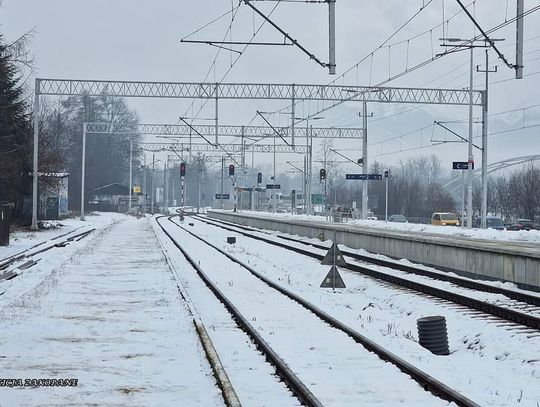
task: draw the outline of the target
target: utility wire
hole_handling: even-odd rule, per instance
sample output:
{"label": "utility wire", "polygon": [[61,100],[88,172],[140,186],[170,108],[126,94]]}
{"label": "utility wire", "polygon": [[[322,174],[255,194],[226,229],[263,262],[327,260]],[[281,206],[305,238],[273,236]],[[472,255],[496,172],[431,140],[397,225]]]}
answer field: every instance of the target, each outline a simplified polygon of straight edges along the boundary
{"label": "utility wire", "polygon": [[[385,80],[374,86],[376,88],[388,83],[409,73],[415,71],[432,62],[458,50],[461,46],[456,46],[449,50],[417,64],[411,68],[395,75]],[[321,109],[305,118],[303,119],[305,120],[325,112],[348,101],[351,101],[359,96],[364,92],[360,91],[355,93],[351,96],[341,101],[336,102],[325,108]],[[519,16],[514,19],[510,20],[491,29],[485,32],[488,34],[498,30],[515,21]],[[530,14],[540,9],[540,4],[523,13],[522,16]],[[477,36],[464,42],[464,44],[468,44],[482,37],[483,36]]]}

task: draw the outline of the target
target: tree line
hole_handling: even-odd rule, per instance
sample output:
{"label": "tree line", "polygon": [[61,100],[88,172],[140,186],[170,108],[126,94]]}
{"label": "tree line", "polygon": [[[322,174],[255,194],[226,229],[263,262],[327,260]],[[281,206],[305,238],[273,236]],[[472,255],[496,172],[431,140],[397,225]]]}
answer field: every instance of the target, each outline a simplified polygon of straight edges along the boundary
{"label": "tree line", "polygon": [[[38,174],[65,172],[69,173],[69,209],[76,210],[80,204],[81,180],[82,131],[84,122],[103,122],[120,124],[132,129],[138,122],[136,113],[130,110],[123,99],[104,95],[97,97],[72,97],[61,100],[52,101],[42,96],[40,111],[36,112],[31,103],[33,93],[29,88],[27,82],[30,75],[26,72],[32,63],[29,47],[29,33],[14,42],[8,44],[0,34],[0,203],[14,203],[13,215],[28,222],[31,204],[33,165],[33,136],[34,116],[38,116],[39,134],[39,159]],[[97,134],[87,136],[86,157],[86,196],[90,196],[91,192],[98,187],[112,183],[120,183],[127,186],[129,173],[129,136],[137,139],[137,135],[127,136]],[[39,177],[39,187],[41,191],[49,187],[54,187],[58,180],[53,177]],[[136,150],[134,155],[135,159],[135,177],[140,170],[139,159],[141,152]]]}
{"label": "tree line", "polygon": [[[517,169],[505,174],[490,177],[488,181],[488,211],[494,215],[502,217],[505,221],[510,222],[519,218],[525,218],[538,221],[540,214],[540,169],[537,164],[532,162],[524,165]],[[481,200],[479,189],[477,186],[473,199],[476,212],[480,210]]]}

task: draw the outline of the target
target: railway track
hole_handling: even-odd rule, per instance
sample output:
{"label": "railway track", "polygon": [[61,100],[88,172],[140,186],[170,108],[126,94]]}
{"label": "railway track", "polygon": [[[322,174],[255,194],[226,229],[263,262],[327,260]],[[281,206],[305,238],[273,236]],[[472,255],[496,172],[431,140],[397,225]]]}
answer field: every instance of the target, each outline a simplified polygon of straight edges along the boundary
{"label": "railway track", "polygon": [[[430,271],[411,266],[398,264],[394,262],[353,253],[349,251],[341,251],[344,255],[360,262],[367,263],[399,270],[408,273],[450,282],[462,288],[504,295],[508,297],[512,295],[504,306],[499,305],[473,298],[466,295],[431,286],[427,283],[412,280],[366,266],[362,264],[348,262],[344,268],[385,282],[446,301],[452,302],[490,316],[535,330],[540,330],[540,317],[529,313],[538,311],[537,306],[539,297],[481,283]],[[202,222],[230,231],[235,232],[254,239],[320,260],[324,257],[324,254],[315,252],[305,247],[328,250],[327,246],[305,242],[278,234],[280,241],[260,235],[266,233],[255,229],[219,220],[204,218],[197,214],[196,218]],[[295,246],[285,242],[296,243],[303,247]]]}
{"label": "railway track", "polygon": [[[297,295],[268,279],[248,265],[173,221],[172,216],[167,220],[183,230],[182,231],[195,239],[204,245],[235,263],[248,272],[266,286],[271,288],[302,307],[305,311],[309,311],[310,318],[316,317],[322,323],[346,335],[367,350],[374,353],[381,359],[391,363],[434,395],[462,406],[476,406],[477,404],[447,386],[439,381],[370,340]],[[239,310],[210,279],[201,269],[199,265],[175,239],[163,224],[163,218],[159,218],[157,222],[164,232],[182,252],[184,256],[190,263],[212,291],[224,304],[235,319],[256,343],[265,343],[269,347],[263,346],[263,350],[276,366],[278,373],[302,403],[309,405],[323,405],[316,399],[311,404],[309,395],[304,394],[304,390],[309,390],[306,385],[301,382],[287,366],[285,362],[269,346],[261,336],[249,323]],[[207,248],[204,253],[209,253]]]}
{"label": "railway track", "polygon": [[35,257],[56,248],[61,248],[66,246],[73,241],[79,241],[86,237],[95,230],[95,227],[75,234],[80,228],[76,229],[60,235],[48,240],[39,243],[27,249],[0,260],[0,281],[5,280],[10,280],[18,276],[22,270],[26,270],[35,265],[40,259]]}

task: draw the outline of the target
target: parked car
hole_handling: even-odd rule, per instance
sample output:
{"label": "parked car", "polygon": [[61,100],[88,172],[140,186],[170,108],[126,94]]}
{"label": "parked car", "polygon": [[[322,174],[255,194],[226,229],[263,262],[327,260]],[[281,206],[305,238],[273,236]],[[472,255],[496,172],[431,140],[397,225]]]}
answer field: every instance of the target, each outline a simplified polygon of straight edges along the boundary
{"label": "parked car", "polygon": [[389,223],[390,222],[405,223],[408,223],[408,221],[404,215],[396,214],[392,215],[388,218]]}
{"label": "parked car", "polygon": [[[500,217],[492,216],[486,216],[486,224],[487,228],[490,228],[498,230],[504,230],[506,229],[503,221]],[[481,217],[477,217],[479,218],[475,219],[474,226],[478,228],[482,227],[481,226]]]}
{"label": "parked car", "polygon": [[533,221],[528,219],[516,219],[516,221],[507,227],[507,230],[512,230],[516,231],[523,230],[532,230],[536,229],[536,228]]}
{"label": "parked car", "polygon": [[442,225],[455,226],[459,226],[459,220],[457,216],[453,213],[445,212],[437,212],[432,214],[431,223],[433,225]]}
{"label": "parked car", "polygon": [[376,215],[374,215],[374,213],[370,211],[368,211],[367,214],[367,220],[378,220],[378,219]]}

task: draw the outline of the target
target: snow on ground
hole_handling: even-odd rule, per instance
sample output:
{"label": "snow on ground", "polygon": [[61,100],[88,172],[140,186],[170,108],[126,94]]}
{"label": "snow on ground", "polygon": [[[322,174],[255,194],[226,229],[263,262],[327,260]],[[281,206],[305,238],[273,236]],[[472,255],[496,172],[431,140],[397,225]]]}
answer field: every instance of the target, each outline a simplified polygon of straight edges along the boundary
{"label": "snow on ground", "polygon": [[[501,231],[493,229],[469,229],[452,226],[438,226],[422,224],[387,222],[383,220],[352,220],[342,225],[359,226],[366,228],[370,228],[395,231],[398,232],[412,232],[433,235],[452,236],[462,238],[488,240],[518,241],[523,242],[540,243],[540,230],[520,231]],[[303,215],[293,215],[288,213],[255,212],[247,211],[241,211],[241,215],[249,215],[291,220],[306,220],[316,222],[328,223],[323,216]]]}
{"label": "snow on ground", "polygon": [[[202,268],[280,356],[325,406],[349,406],[368,405],[445,406],[450,404],[434,396],[420,387],[417,383],[394,366],[381,360],[345,334],[331,327],[306,309],[260,281],[238,265],[189,235],[181,229],[168,222],[163,225],[172,233]],[[199,298],[191,296],[195,304],[207,301],[207,296]],[[201,223],[197,223],[197,233]],[[215,231],[207,231],[211,234]]]}
{"label": "snow on ground", "polygon": [[[485,292],[458,286],[452,283],[401,271],[385,267],[369,264],[369,267],[378,271],[408,279],[408,280],[420,282],[425,284],[465,295],[476,299],[509,308],[516,307],[516,305],[524,305],[524,303],[511,299],[501,294],[497,294]],[[355,253],[396,263],[419,268],[430,271],[437,274],[454,276],[464,280],[479,281],[438,270],[434,268],[413,263],[405,259],[394,260],[382,255],[370,253],[362,249],[353,249],[341,244],[339,246],[348,262],[365,263],[346,255],[349,253]],[[332,243],[331,239],[323,242],[317,239],[312,239],[295,235],[290,235],[283,233],[258,230],[254,228],[251,233],[258,234],[264,238],[282,243],[285,241],[277,236],[290,237],[307,243],[322,244],[326,245],[327,249],[321,249],[314,247],[310,247],[309,250],[322,255],[326,254]],[[515,284],[507,282],[493,281],[482,281],[483,284],[501,287],[518,292],[522,292],[531,295],[540,297],[540,292],[534,292],[518,288]],[[307,249],[304,244],[287,241],[287,244],[303,249]],[[540,308],[528,312],[533,315],[540,315]],[[230,226],[235,227],[231,222]]]}
{"label": "snow on ground", "polygon": [[[193,231],[228,251],[278,283],[295,292],[368,337],[480,404],[494,406],[525,406],[536,407],[540,396],[540,338],[536,334],[510,330],[496,322],[470,316],[438,301],[404,291],[395,290],[384,284],[352,272],[340,271],[348,288],[334,292],[318,288],[330,267],[320,265],[318,261],[244,236],[195,221]],[[444,357],[433,355],[417,344],[416,319],[429,315],[443,315],[447,319],[451,355]],[[226,236],[237,236],[237,242],[234,246],[226,244]]]}
{"label": "snow on ground", "polygon": [[[356,249],[340,244],[345,256],[347,252],[354,253],[369,257],[383,260],[414,267],[429,271],[433,273],[455,277],[465,280],[474,281],[479,281],[480,278],[475,279],[462,276],[452,272],[442,271],[432,267],[412,262],[406,259],[394,259],[384,255],[369,252],[363,249]],[[284,236],[308,243],[312,243],[318,245],[326,245],[327,249],[332,245],[332,241],[328,239],[324,241],[314,238],[297,235],[291,235],[283,232],[268,230],[264,230],[252,227],[253,231],[249,233],[257,233],[264,237],[283,243],[283,239],[281,239],[277,236]],[[486,280],[482,280],[482,284],[494,286],[534,296],[540,297],[540,292],[536,292],[519,288],[516,284],[508,281]],[[417,278],[408,273],[401,273],[393,269],[391,273],[397,273],[410,278]],[[305,249],[305,245],[288,241],[288,244],[297,246]],[[234,222],[225,222],[234,227]],[[215,220],[209,216],[208,221]],[[313,250],[319,250],[314,247]],[[434,280],[429,279],[430,282]]]}
{"label": "snow on ground", "polygon": [[78,378],[78,387],[0,388],[0,406],[48,406],[69,405],[146,406],[171,405],[202,406],[223,405],[222,398],[193,327],[191,319],[183,305],[171,273],[147,221],[124,217],[123,221],[112,226],[88,244],[83,252],[76,253],[70,260],[54,270],[43,282],[11,304],[4,304],[0,321],[0,369],[3,378],[21,379],[46,378]]}
{"label": "snow on ground", "polygon": [[99,229],[105,227],[116,220],[122,219],[126,216],[118,213],[102,213],[100,214],[90,214],[86,216],[86,221],[82,221],[77,218],[72,218],[54,222],[48,222],[49,225],[53,224],[55,227],[36,231],[24,230],[18,230],[10,234],[10,242],[9,246],[0,246],[0,260],[17,253],[28,249],[33,246],[46,241],[50,239],[77,229],[82,231],[86,228],[95,227]]}
{"label": "snow on ground", "polygon": [[[68,220],[65,227],[58,229],[46,231],[32,232],[27,235],[19,235],[18,242],[13,246],[18,246],[15,252],[27,249],[41,242],[46,243],[39,246],[35,250],[46,246],[47,240],[77,229],[81,231],[93,228],[97,229],[82,240],[70,242],[66,247],[52,249],[42,254],[35,256],[34,260],[38,260],[37,264],[24,271],[16,270],[19,275],[10,281],[0,280],[0,310],[7,304],[14,302],[21,298],[23,294],[32,290],[52,273],[56,269],[77,256],[84,254],[87,246],[93,242],[99,240],[110,227],[121,220],[125,220],[128,216],[116,213],[103,213],[98,215],[90,215],[84,223],[78,220]],[[0,247],[0,256],[5,257],[1,254],[4,248]],[[12,249],[11,244],[7,249]]]}

